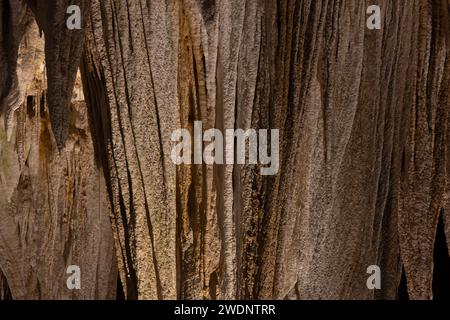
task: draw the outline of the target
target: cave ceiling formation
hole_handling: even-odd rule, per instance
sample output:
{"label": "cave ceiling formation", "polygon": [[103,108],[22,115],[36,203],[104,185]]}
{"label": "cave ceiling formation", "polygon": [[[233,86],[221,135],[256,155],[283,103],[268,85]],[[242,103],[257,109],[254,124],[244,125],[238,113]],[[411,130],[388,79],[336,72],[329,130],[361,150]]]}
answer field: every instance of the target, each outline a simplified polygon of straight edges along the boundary
{"label": "cave ceiling formation", "polygon": [[[228,0],[0,0],[0,299],[115,299],[119,282],[127,299],[397,299],[403,272],[410,299],[433,299],[433,252],[439,217],[444,222],[446,237],[450,240],[450,150],[450,2],[446,0],[421,1],[373,0]],[[279,170],[276,175],[262,176],[258,164],[176,164],[171,160],[172,132],[183,127],[193,132],[195,121],[201,121],[204,129],[279,129]],[[78,264],[82,273],[81,290],[68,290],[66,268]],[[382,273],[381,290],[367,289],[367,267],[377,265]],[[382,8],[381,30],[367,28],[367,8],[374,5]],[[81,30],[67,28],[68,6],[80,7]]]}

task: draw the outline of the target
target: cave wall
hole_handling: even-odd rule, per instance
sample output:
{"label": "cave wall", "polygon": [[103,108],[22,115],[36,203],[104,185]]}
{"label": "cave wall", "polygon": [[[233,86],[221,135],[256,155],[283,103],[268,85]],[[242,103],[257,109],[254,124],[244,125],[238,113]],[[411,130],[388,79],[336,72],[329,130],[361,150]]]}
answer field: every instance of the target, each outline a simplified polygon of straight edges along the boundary
{"label": "cave wall", "polygon": [[[67,137],[64,148],[59,149],[53,132],[48,105],[48,79],[45,70],[44,39],[32,18],[24,28],[18,49],[17,78],[12,77],[10,90],[2,101],[3,112],[0,117],[0,261],[1,268],[0,283],[0,298],[29,299],[115,299],[117,274],[117,266],[112,231],[109,217],[111,210],[103,170],[95,160],[93,142],[89,123],[87,106],[84,100],[80,74],[70,94],[70,102],[67,108]],[[81,272],[81,290],[69,290],[66,282],[71,273],[66,270],[72,265],[80,266]],[[22,15],[31,17],[31,13],[24,6]],[[5,49],[13,50],[9,43],[4,42]]]}
{"label": "cave wall", "polygon": [[[340,0],[235,1],[179,0],[125,1],[113,0],[78,1],[83,13],[83,30],[73,35],[53,25],[62,26],[65,1],[49,2],[39,9],[36,1],[27,2],[44,34],[48,84],[48,111],[39,143],[46,145],[47,158],[31,157],[28,166],[64,173],[54,178],[72,181],[87,179],[87,185],[101,191],[99,196],[87,195],[89,201],[104,203],[99,210],[90,205],[83,210],[85,217],[95,217],[102,233],[91,233],[92,224],[66,208],[68,200],[61,195],[62,207],[51,210],[37,201],[29,205],[36,210],[51,211],[54,226],[34,233],[38,243],[70,221],[78,240],[66,240],[70,247],[77,247],[76,241],[107,249],[90,252],[86,260],[108,273],[92,270],[92,284],[103,291],[74,298],[110,298],[115,289],[116,267],[128,299],[238,299],[395,299],[404,267],[410,299],[432,299],[433,250],[438,216],[442,212],[449,238],[449,144],[448,121],[450,81],[450,5],[448,1]],[[194,131],[194,121],[202,121],[204,128],[280,129],[280,170],[276,176],[262,176],[257,165],[175,165],[170,159],[172,131],[183,127]],[[0,79],[1,97],[13,97],[20,90],[14,87],[15,49],[22,39],[2,39],[0,66],[8,73]],[[2,155],[10,151],[11,171],[4,159],[0,168],[9,177],[1,180],[0,187],[23,195],[24,185],[16,182],[24,162],[23,143],[21,148],[2,148]],[[19,276],[8,270],[8,252],[0,242],[0,267],[15,298],[33,297],[35,288],[13,283]],[[79,59],[86,103],[69,103]],[[382,271],[382,290],[371,291],[366,288],[367,266],[378,265]],[[367,7],[375,4],[382,8],[382,30],[367,29]],[[9,131],[19,130],[26,103],[11,114],[11,102],[3,102],[1,115],[16,114]],[[67,260],[66,251],[57,249],[48,259],[60,268]],[[53,273],[37,272],[45,283],[62,282]],[[0,227],[16,243],[21,236],[11,227]],[[64,247],[62,237],[75,237],[61,232],[52,238],[56,247]],[[59,183],[44,181],[42,172],[31,185],[55,186]],[[10,211],[2,209],[2,226],[14,216]],[[1,139],[3,144],[19,145],[12,134]],[[9,36],[21,28],[20,19],[14,18]],[[22,202],[20,195],[7,197],[4,203]],[[55,39],[64,39],[66,45],[55,48]],[[65,296],[62,289],[46,297]],[[18,261],[19,267],[26,268],[33,263]],[[106,222],[111,212],[112,235]],[[25,10],[9,5],[10,18],[15,10]],[[117,265],[110,256],[115,245]],[[19,2],[2,0],[2,9],[8,8],[5,4]],[[36,245],[27,243],[20,245],[27,250]],[[28,210],[21,207],[15,211],[22,215]],[[33,255],[23,250],[26,259]]]}

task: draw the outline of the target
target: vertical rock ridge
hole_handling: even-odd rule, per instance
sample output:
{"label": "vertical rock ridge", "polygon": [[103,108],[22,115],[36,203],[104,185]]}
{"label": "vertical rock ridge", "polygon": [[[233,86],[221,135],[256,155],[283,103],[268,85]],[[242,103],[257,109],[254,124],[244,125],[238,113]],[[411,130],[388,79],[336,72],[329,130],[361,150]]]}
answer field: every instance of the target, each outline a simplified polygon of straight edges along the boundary
{"label": "vertical rock ridge", "polygon": [[[403,268],[411,299],[432,299],[433,253],[437,222],[442,211],[449,242],[449,152],[448,113],[450,85],[450,5],[449,1],[339,0],[234,1],[214,0],[80,0],[72,2],[82,7],[83,30],[70,32],[65,26],[67,0],[49,2],[26,0],[45,36],[45,50],[48,79],[44,77],[42,43],[25,2],[0,0],[0,16],[9,18],[0,27],[0,91],[1,111],[0,132],[0,207],[0,252],[0,298],[7,296],[9,287],[13,298],[105,298],[114,296],[117,270],[127,299],[396,299]],[[174,164],[171,160],[173,130],[185,128],[193,135],[195,122],[201,120],[203,131],[216,128],[225,134],[226,129],[280,130],[279,171],[275,176],[261,176],[261,165],[221,164]],[[84,268],[109,271],[92,273],[89,287],[73,296],[64,289],[64,265],[86,256]],[[378,265],[382,273],[382,290],[367,290],[367,266]],[[382,10],[382,30],[369,30],[367,8],[377,4]],[[83,85],[86,102],[74,99],[73,86],[79,94]],[[82,81],[76,77],[80,59]],[[22,34],[27,39],[19,50]]]}

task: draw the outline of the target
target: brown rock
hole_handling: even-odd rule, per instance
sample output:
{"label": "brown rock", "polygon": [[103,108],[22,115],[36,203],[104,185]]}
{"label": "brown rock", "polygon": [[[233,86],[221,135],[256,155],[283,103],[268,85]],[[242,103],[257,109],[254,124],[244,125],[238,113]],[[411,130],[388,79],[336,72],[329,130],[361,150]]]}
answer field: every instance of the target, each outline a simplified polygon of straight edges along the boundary
{"label": "brown rock", "polygon": [[[91,0],[74,1],[82,7],[83,31],[70,31],[64,27],[68,0],[44,3],[27,0],[46,38],[45,51],[48,80],[48,94],[43,70],[32,69],[43,58],[36,32],[25,32],[33,19],[23,2],[2,1],[0,11],[10,13],[0,43],[0,80],[1,111],[6,125],[0,132],[0,207],[0,261],[0,298],[8,297],[7,282],[13,298],[113,298],[117,267],[127,299],[396,299],[403,267],[410,299],[432,299],[433,253],[438,217],[442,214],[449,240],[449,179],[450,5],[447,1],[350,1],[157,0],[147,1]],[[280,171],[274,176],[261,176],[258,165],[189,164],[176,166],[171,160],[171,132],[182,127],[194,131],[194,121],[202,121],[203,129],[280,129]],[[81,258],[91,284],[73,296],[64,287],[64,266]],[[368,6],[379,5],[382,10],[382,30],[368,30],[366,23]],[[367,290],[367,266],[379,265],[382,272],[382,290]],[[81,72],[86,102],[71,100],[74,85],[80,94],[81,79],[75,78],[81,56]],[[17,54],[23,33],[31,42]],[[117,259],[111,256],[115,244]]]}

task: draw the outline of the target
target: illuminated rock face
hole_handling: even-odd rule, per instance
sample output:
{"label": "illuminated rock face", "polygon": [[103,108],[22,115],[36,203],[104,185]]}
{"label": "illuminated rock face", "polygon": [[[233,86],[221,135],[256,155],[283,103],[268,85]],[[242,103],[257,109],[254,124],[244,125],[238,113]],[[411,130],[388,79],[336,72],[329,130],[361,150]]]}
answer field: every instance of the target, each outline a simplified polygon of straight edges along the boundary
{"label": "illuminated rock face", "polygon": [[[2,288],[2,297],[11,294],[14,299],[103,299],[115,297],[117,270],[112,231],[109,216],[111,211],[106,185],[101,164],[96,163],[86,104],[77,92],[82,91],[81,77],[76,78],[73,98],[67,109],[67,138],[64,146],[60,151],[53,135],[46,95],[48,79],[45,74],[44,39],[40,37],[37,25],[31,22],[27,27],[18,52],[17,69],[17,99],[11,105],[4,105],[7,111],[1,115],[0,124],[0,221],[0,261],[2,276],[0,282],[7,283],[9,287]],[[72,291],[66,287],[66,270],[71,265],[79,265],[83,271],[81,289]],[[100,274],[96,268],[105,271]]]}
{"label": "illuminated rock face", "polygon": [[[0,0],[0,13],[10,19],[0,34],[0,161],[0,298],[11,294],[15,298],[112,298],[116,293],[118,273],[126,298],[153,299],[197,298],[308,299],[395,299],[404,267],[410,299],[432,298],[433,250],[437,221],[441,211],[449,234],[449,210],[450,10],[447,2],[380,0],[376,1],[252,1],[161,0],[143,1],[94,0],[41,2]],[[261,176],[256,165],[176,165],[171,161],[172,132],[186,127],[192,134],[195,121],[202,121],[203,129],[279,129],[279,172],[273,176]],[[66,288],[67,266],[80,265],[82,289],[73,292]],[[81,6],[82,30],[66,28],[68,4]],[[367,7],[376,4],[382,9],[381,29],[367,27]],[[378,266],[381,273],[381,290],[367,289],[370,266]],[[46,37],[45,49],[35,24],[34,18]],[[79,66],[82,78],[75,77]]]}
{"label": "illuminated rock face", "polygon": [[72,96],[72,92],[80,58],[83,52],[84,30],[70,29],[67,26],[67,8],[71,5],[77,5],[80,9],[80,21],[85,21],[86,14],[90,0],[63,0],[51,1],[25,0],[31,9],[39,27],[43,31],[45,38],[45,50],[48,84],[48,105],[53,132],[57,144],[60,149],[64,146],[69,133],[68,131],[69,125],[69,106]]}

